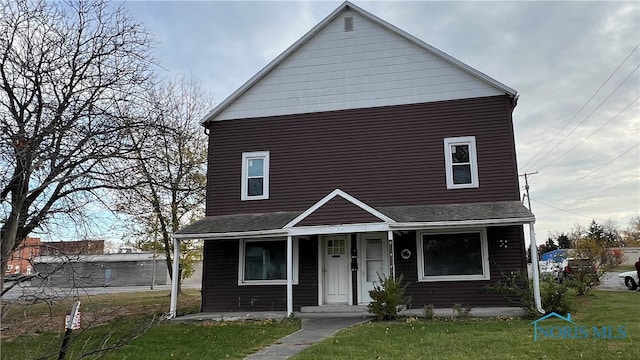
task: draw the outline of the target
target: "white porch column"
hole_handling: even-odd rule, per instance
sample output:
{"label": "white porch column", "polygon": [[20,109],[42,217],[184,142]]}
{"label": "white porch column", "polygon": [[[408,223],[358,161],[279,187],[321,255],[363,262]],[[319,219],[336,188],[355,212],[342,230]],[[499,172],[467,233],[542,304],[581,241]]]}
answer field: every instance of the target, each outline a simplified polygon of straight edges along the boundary
{"label": "white porch column", "polygon": [[293,287],[292,289],[293,281],[293,249],[292,236],[287,236],[287,267],[286,265],[287,271],[287,284],[286,288],[287,296],[287,316],[290,317],[293,315]]}
{"label": "white porch column", "polygon": [[170,310],[168,318],[170,319],[176,317],[177,309],[178,284],[179,282],[179,270],[180,248],[180,243],[179,239],[173,238],[173,244],[174,248],[173,255],[172,273],[173,275],[171,280],[172,284],[171,289]]}
{"label": "white porch column", "polygon": [[534,300],[534,304],[536,309],[539,313],[544,314],[545,312],[542,307],[540,290],[539,271],[539,266],[537,249],[535,233],[534,226],[534,222],[529,223],[530,235],[530,244],[531,252],[532,268],[533,282]]}
{"label": "white porch column", "polygon": [[394,257],[394,252],[393,235],[393,231],[389,230],[388,233],[388,242],[389,260],[390,274],[389,274],[394,280],[396,279],[396,275]]}

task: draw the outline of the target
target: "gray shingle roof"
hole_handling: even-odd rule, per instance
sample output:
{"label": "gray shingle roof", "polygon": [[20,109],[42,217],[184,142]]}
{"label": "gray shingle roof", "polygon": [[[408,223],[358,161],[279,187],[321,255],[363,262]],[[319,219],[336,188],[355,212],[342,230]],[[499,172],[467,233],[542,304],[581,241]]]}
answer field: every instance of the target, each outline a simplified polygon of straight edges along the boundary
{"label": "gray shingle roof", "polygon": [[419,205],[397,206],[382,207],[376,208],[381,212],[392,218],[398,222],[432,222],[455,221],[489,220],[496,219],[516,219],[529,218],[533,219],[533,214],[518,201],[505,201],[501,202],[475,203],[457,204],[435,205]]}
{"label": "gray shingle roof", "polygon": [[[413,205],[378,207],[377,210],[395,220],[398,224],[411,223],[466,222],[480,221],[490,224],[494,219],[496,223],[513,220],[514,223],[534,221],[534,215],[518,201],[504,201],[502,202],[454,204],[438,205]],[[292,212],[281,212],[212,216],[206,217],[176,232],[177,237],[190,237],[201,234],[216,234],[282,230],[284,226],[304,211],[294,211]]]}
{"label": "gray shingle roof", "polygon": [[289,222],[302,212],[274,212],[272,213],[238,214],[230,215],[208,216],[189,225],[176,232],[177,235],[219,233],[238,232],[269,230],[281,229]]}

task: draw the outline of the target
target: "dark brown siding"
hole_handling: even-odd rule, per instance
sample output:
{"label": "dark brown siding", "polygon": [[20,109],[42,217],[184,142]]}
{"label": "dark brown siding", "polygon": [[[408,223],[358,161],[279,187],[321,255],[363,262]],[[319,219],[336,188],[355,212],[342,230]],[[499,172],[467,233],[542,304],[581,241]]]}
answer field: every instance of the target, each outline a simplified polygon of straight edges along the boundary
{"label": "dark brown siding", "polygon": [[[410,232],[400,237],[396,237],[395,250],[396,274],[403,274],[405,281],[409,282],[406,294],[412,297],[412,308],[421,309],[426,305],[432,305],[437,308],[450,308],[457,303],[465,306],[480,307],[515,306],[499,295],[490,294],[485,291],[485,286],[496,282],[504,278],[502,274],[508,274],[512,271],[526,271],[526,260],[524,250],[524,242],[522,226],[511,226],[507,227],[495,227],[487,229],[490,270],[490,281],[417,282],[417,251],[416,232]],[[405,261],[400,255],[401,249],[409,249],[413,255]],[[507,239],[507,248],[500,248],[498,240]]]}
{"label": "dark brown siding", "polygon": [[[209,127],[210,133],[208,179],[207,215],[296,210],[304,210],[335,189],[339,188],[372,206],[481,202],[519,199],[515,152],[510,105],[507,96],[492,97],[386,107],[213,122]],[[459,136],[476,136],[480,188],[446,190],[443,138]],[[270,199],[259,201],[240,201],[241,165],[241,153],[251,151],[270,151]]]}
{"label": "dark brown siding", "polygon": [[362,223],[381,222],[382,220],[355,205],[343,198],[338,196],[325,204],[296,225],[299,226],[329,225],[338,224],[355,224]]}
{"label": "dark brown siding", "polygon": [[[213,240],[204,242],[204,266],[202,294],[202,312],[257,311],[286,311],[286,285],[264,285],[238,286],[239,240]],[[298,311],[301,306],[317,305],[317,288],[318,284],[317,275],[317,263],[318,245],[316,236],[309,239],[299,239],[299,284],[293,286],[294,310]]]}

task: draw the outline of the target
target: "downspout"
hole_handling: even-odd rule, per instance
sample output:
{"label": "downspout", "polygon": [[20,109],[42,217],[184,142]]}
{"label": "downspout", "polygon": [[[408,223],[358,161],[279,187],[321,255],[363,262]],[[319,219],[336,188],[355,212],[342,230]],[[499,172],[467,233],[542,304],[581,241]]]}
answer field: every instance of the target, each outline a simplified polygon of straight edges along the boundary
{"label": "downspout", "polygon": [[173,268],[172,273],[173,275],[171,281],[171,292],[170,309],[168,319],[176,318],[177,307],[178,285],[179,280],[178,277],[180,276],[179,271],[180,240],[174,237],[173,242],[174,250],[172,268]]}
{"label": "downspout", "polygon": [[531,254],[533,278],[534,304],[537,311],[541,314],[546,314],[542,306],[540,290],[539,269],[538,254],[537,250],[535,233],[534,226],[534,222],[529,222],[530,236],[530,242]]}
{"label": "downspout", "polygon": [[287,238],[287,267],[286,265],[287,273],[286,295],[287,297],[287,317],[293,316],[293,291],[292,287],[293,277],[293,251],[292,236],[288,235]]}
{"label": "downspout", "polygon": [[[534,299],[534,305],[537,311],[541,314],[545,314],[542,304],[540,292],[539,267],[537,248],[534,225],[534,221],[529,222],[530,236],[530,243],[532,266],[533,283]],[[528,203],[528,209],[531,213],[532,211],[529,190],[528,179],[528,175],[538,174],[536,173],[527,173],[523,175],[525,179],[525,184],[526,196]]]}

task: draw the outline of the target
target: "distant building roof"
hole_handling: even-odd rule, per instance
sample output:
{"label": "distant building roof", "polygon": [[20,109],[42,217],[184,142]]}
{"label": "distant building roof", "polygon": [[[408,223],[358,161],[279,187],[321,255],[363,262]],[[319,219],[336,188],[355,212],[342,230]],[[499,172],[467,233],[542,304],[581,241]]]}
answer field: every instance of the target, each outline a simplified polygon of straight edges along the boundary
{"label": "distant building roof", "polygon": [[[142,253],[129,253],[107,254],[95,254],[73,255],[56,255],[38,256],[33,259],[34,264],[41,263],[50,263],[73,262],[124,262],[129,261],[133,262],[138,261],[149,261],[153,260],[153,253],[149,252]],[[165,259],[164,255],[156,254],[156,260],[163,260]]]}

